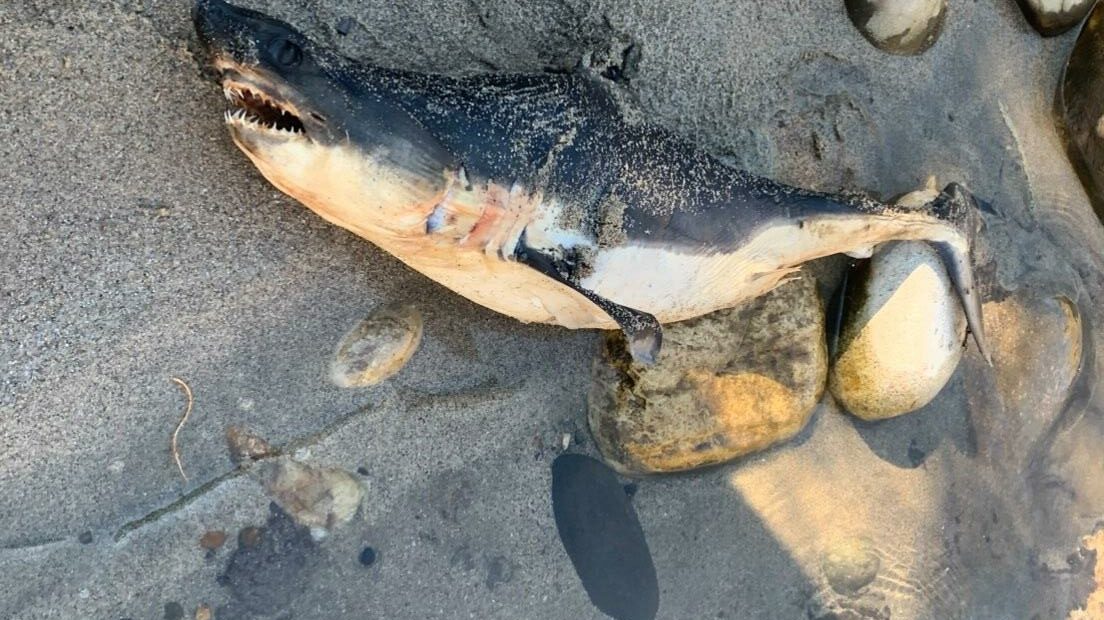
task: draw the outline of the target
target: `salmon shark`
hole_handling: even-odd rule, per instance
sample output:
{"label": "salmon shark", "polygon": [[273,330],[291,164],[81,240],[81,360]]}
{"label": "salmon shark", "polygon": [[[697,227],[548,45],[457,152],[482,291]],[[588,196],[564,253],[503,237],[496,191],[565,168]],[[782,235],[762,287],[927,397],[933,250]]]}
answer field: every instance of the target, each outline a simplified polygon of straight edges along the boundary
{"label": "salmon shark", "polygon": [[891,240],[923,240],[937,248],[960,297],[974,340],[987,361],[979,295],[974,282],[971,249],[981,222],[974,199],[955,183],[922,208],[905,210],[858,195],[833,195],[791,187],[731,167],[662,128],[628,120],[604,84],[587,74],[487,75],[459,78],[402,71],[353,62],[315,43],[284,22],[219,0],[198,0],[193,13],[195,31],[211,57],[230,107],[224,118],[233,140],[272,184],[330,222],[363,237],[421,273],[474,302],[520,320],[568,327],[624,330],[633,357],[644,364],[654,360],[661,345],[661,324],[700,316],[764,294],[790,278],[806,261],[838,253],[868,257],[874,245]]}

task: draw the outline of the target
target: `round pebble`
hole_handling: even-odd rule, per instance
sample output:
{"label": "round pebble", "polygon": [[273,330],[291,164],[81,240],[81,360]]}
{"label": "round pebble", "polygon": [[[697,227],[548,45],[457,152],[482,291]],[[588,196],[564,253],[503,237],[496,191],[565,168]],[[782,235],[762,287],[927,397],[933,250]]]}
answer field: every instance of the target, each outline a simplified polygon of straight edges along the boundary
{"label": "round pebble", "polygon": [[377,554],[375,550],[370,546],[365,546],[358,556],[358,561],[365,567],[371,566],[376,562]]}
{"label": "round pebble", "polygon": [[377,384],[395,374],[404,367],[419,346],[423,332],[423,321],[420,313],[411,306],[387,307],[375,311],[356,325],[342,340],[330,365],[330,378],[337,386],[348,388],[359,388]]}
{"label": "round pebble", "polygon": [[212,530],[204,533],[200,539],[199,542],[200,547],[207,550],[216,550],[222,546],[227,538],[227,534],[222,531]]}

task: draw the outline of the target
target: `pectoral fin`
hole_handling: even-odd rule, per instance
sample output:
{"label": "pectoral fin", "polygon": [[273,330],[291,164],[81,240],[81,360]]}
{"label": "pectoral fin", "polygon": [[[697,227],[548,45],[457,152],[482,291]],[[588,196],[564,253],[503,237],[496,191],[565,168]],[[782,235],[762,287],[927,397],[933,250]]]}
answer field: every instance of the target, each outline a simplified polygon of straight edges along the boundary
{"label": "pectoral fin", "polygon": [[630,352],[634,360],[641,364],[650,365],[654,363],[662,345],[662,330],[658,321],[653,315],[615,303],[579,285],[572,276],[573,265],[526,245],[524,232],[515,247],[514,258],[520,263],[524,264],[578,292],[600,308],[618,324],[626,336]]}

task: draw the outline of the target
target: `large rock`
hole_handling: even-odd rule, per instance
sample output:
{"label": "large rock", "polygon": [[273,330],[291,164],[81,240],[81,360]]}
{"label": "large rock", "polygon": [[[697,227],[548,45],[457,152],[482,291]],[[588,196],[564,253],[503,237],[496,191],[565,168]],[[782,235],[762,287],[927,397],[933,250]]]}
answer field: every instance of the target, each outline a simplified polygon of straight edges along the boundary
{"label": "large rock", "polygon": [[622,471],[640,473],[681,471],[728,461],[793,437],[805,426],[824,389],[827,362],[822,305],[812,278],[803,275],[764,296],[741,306],[665,327],[665,345],[657,364],[647,368],[632,364],[620,336],[611,334],[594,366],[594,381],[589,397],[590,428],[603,455]]}
{"label": "large rock", "polygon": [[849,297],[857,302],[849,307],[841,328],[839,353],[832,367],[829,384],[832,394],[843,407],[860,418],[870,420],[889,418],[913,411],[929,403],[941,390],[953,373],[961,358],[966,327],[965,317],[940,258],[934,249],[922,242],[895,242],[878,247],[868,264],[864,275]]}
{"label": "large rock", "polygon": [[849,17],[866,39],[879,49],[893,54],[908,55],[920,54],[934,44],[941,32],[946,10],[946,0],[847,0],[845,3]]}
{"label": "large rock", "polygon": [[1016,0],[1029,23],[1043,36],[1057,36],[1076,26],[1092,8],[1097,0]]}
{"label": "large rock", "polygon": [[1069,143],[1069,152],[1099,215],[1104,214],[1104,4],[1098,4],[1086,22],[1070,55],[1061,84],[1058,106],[1064,122],[1064,135]]}

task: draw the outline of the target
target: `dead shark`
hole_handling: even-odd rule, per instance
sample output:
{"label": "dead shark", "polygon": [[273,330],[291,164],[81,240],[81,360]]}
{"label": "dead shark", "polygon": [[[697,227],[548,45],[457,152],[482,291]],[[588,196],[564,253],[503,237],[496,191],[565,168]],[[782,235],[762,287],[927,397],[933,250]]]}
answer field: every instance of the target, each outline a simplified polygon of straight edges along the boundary
{"label": "dead shark", "polygon": [[623,329],[637,361],[653,361],[661,345],[661,323],[690,319],[769,292],[810,260],[838,253],[867,257],[875,245],[892,240],[923,240],[937,248],[955,285],[980,353],[991,362],[983,334],[981,309],[970,253],[981,222],[973,197],[954,183],[923,208],[905,210],[858,195],[832,195],[788,186],[731,167],[661,128],[627,120],[605,86],[586,74],[490,75],[456,78],[395,70],[353,62],[311,41],[285,22],[217,0],[198,0],[193,13],[196,34],[210,53],[230,106],[224,118],[234,141],[272,184],[330,222],[358,234],[439,283],[477,303],[520,320],[578,328]]}

